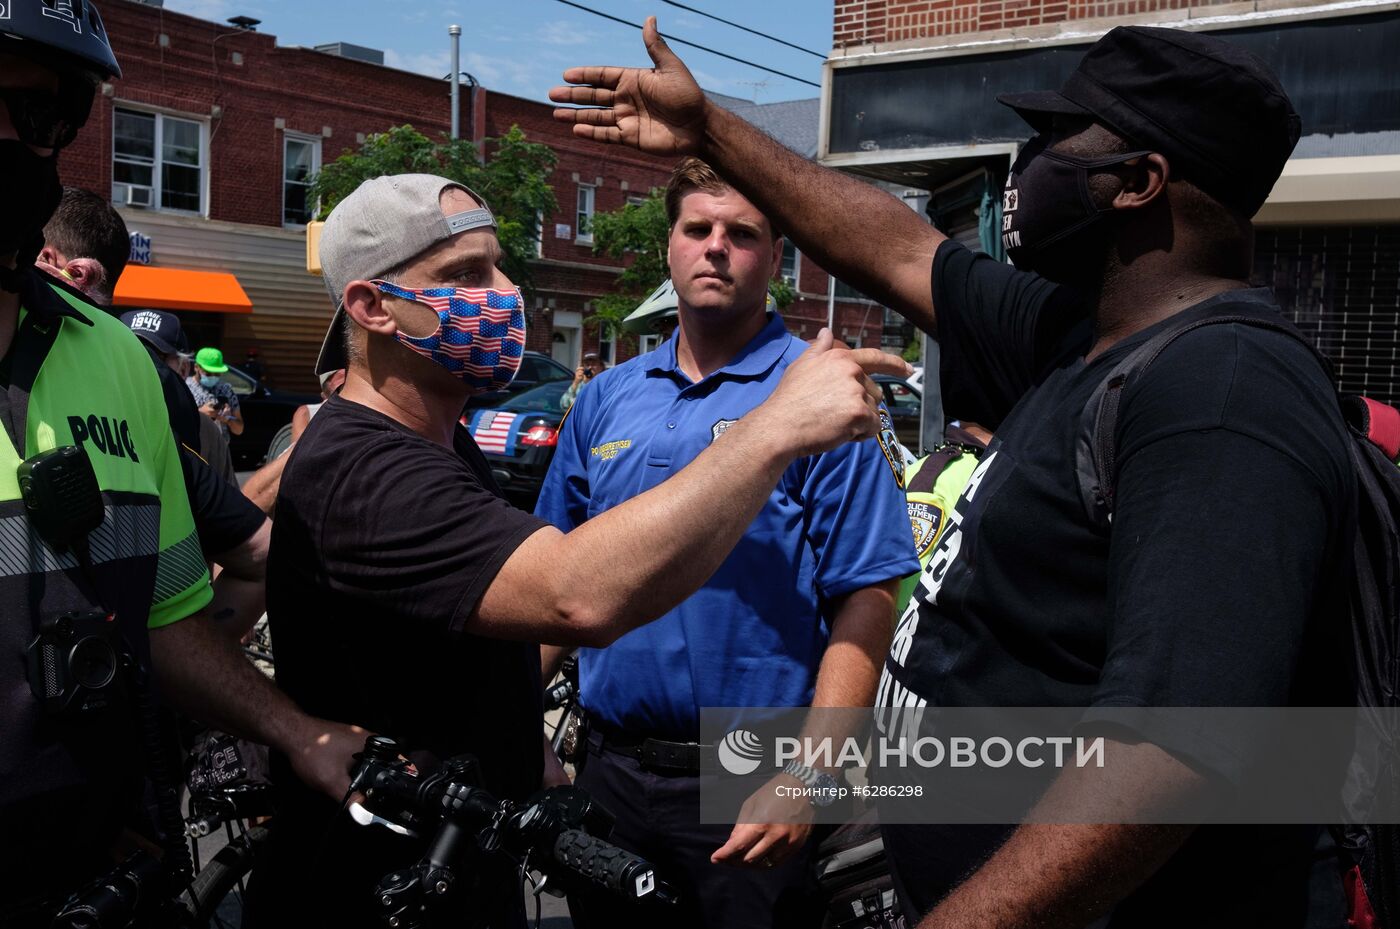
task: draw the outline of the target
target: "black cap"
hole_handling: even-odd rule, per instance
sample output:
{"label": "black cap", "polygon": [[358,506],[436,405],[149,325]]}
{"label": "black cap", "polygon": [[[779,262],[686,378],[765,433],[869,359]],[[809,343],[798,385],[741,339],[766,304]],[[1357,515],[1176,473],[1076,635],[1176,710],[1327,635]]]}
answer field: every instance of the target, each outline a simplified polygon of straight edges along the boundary
{"label": "black cap", "polygon": [[1165,155],[1175,171],[1220,201],[1252,217],[1264,203],[1301,134],[1301,121],[1270,66],[1238,45],[1208,35],[1176,29],[1133,26],[1114,28],[1089,49],[1061,90],[1002,94],[996,99],[1014,109],[1038,131],[1046,131],[1056,114],[1092,118],[1125,137],[1134,148],[1150,149]]}
{"label": "black cap", "polygon": [[161,355],[168,355],[182,350],[181,345],[186,344],[180,320],[172,313],[156,310],[137,310],[124,313],[120,318],[136,335],[156,349]]}

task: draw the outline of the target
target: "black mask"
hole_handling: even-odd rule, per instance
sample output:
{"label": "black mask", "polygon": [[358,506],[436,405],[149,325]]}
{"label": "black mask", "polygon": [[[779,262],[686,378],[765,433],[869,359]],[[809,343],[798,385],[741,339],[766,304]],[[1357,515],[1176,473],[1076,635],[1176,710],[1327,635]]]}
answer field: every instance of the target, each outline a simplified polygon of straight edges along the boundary
{"label": "black mask", "polygon": [[0,227],[0,255],[16,253],[15,269],[0,268],[0,289],[18,293],[21,280],[28,275],[44,243],[43,228],[61,201],[62,189],[57,168],[57,153],[41,157],[22,141],[0,139],[0,208],[4,211],[5,221]]}
{"label": "black mask", "polygon": [[1092,200],[1088,181],[1089,171],[1118,164],[1150,153],[1139,151],[1093,159],[1087,159],[1049,150],[1043,137],[1038,136],[1023,148],[1007,180],[1003,200],[1003,246],[1017,269],[1034,271],[1052,280],[1064,281],[1073,276],[1057,257],[1075,256],[1081,264],[1087,250],[1081,234],[1113,212],[1112,207],[1097,208]]}

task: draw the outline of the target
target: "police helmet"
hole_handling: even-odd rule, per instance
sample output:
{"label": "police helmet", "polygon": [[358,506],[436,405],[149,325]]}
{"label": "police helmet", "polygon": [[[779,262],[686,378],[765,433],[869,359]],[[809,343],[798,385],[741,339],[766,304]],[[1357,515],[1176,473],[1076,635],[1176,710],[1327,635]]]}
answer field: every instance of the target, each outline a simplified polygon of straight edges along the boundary
{"label": "police helmet", "polygon": [[100,81],[122,76],[98,10],[89,0],[0,0],[0,51],[21,55],[62,72],[79,72],[94,85]]}

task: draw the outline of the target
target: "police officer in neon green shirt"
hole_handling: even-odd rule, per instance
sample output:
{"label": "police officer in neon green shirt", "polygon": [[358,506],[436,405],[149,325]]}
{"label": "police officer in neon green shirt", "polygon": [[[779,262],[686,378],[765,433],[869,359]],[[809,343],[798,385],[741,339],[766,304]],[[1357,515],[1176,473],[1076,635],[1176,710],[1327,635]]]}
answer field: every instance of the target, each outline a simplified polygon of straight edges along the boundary
{"label": "police officer in neon green shirt", "polygon": [[305,716],[243,658],[236,642],[217,627],[218,609],[198,543],[155,370],[128,328],[32,266],[43,243],[43,227],[60,199],[56,153],[73,140],[89,114],[97,83],[120,75],[96,10],[85,0],[64,3],[18,0],[6,5],[0,47],[0,424],[0,795],[0,926],[45,926],[72,892],[112,870],[118,859],[117,835],[139,821],[144,774],[156,764],[137,722],[151,720],[149,703],[160,695],[189,715],[245,737],[277,746],[294,758],[303,777],[328,792],[343,792],[349,755],[364,739],[355,729]]}
{"label": "police officer in neon green shirt", "polygon": [[[975,424],[963,423],[959,426],[949,425],[944,441],[928,454],[905,469],[905,487],[909,517],[921,568],[927,567],[937,540],[947,522],[947,515],[953,508],[991,438],[990,433]],[[902,578],[896,600],[896,614],[903,614],[918,583],[920,574],[912,574]]]}

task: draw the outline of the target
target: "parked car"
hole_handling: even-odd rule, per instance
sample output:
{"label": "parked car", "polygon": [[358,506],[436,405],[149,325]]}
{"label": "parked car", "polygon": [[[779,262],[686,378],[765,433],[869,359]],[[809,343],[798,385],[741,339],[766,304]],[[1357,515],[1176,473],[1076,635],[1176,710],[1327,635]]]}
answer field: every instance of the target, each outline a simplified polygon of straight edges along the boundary
{"label": "parked car", "polygon": [[273,438],[282,427],[290,424],[293,413],[299,406],[319,402],[322,398],[317,394],[302,394],[271,389],[243,370],[231,365],[228,371],[220,375],[221,380],[231,385],[238,398],[244,422],[244,429],[241,435],[230,435],[230,448],[235,468],[240,471],[255,469],[261,465]]}
{"label": "parked car", "polygon": [[499,408],[506,400],[541,384],[562,380],[570,383],[575,372],[548,355],[528,351],[523,354],[521,365],[512,383],[503,390],[480,393],[469,398],[465,410]]}
{"label": "parked car", "polygon": [[907,380],[889,375],[877,374],[871,378],[881,387],[884,402],[892,417],[897,438],[904,446],[916,455],[920,455],[919,440],[922,400],[921,391]]}
{"label": "parked car", "polygon": [[522,508],[533,509],[542,483],[556,449],[559,429],[565,414],[559,404],[572,379],[567,380],[555,380],[537,386],[509,398],[497,408],[467,410],[461,418],[489,462],[494,477],[508,498]]}

